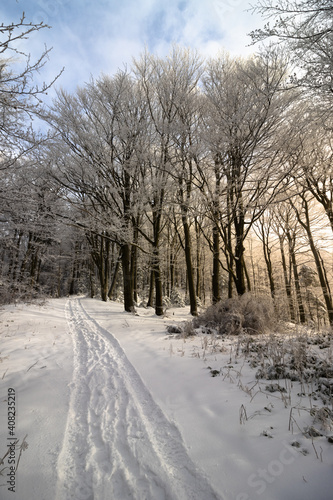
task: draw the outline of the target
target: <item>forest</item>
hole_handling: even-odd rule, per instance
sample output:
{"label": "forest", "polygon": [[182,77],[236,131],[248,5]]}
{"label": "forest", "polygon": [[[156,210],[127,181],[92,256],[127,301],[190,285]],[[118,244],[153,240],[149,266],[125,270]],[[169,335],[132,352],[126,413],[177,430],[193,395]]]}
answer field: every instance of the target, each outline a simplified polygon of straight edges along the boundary
{"label": "forest", "polygon": [[[333,6],[325,0],[301,0],[286,2],[279,8],[269,0],[260,0],[254,9],[272,22],[250,34],[257,53],[250,57],[234,57],[223,51],[216,57],[204,60],[198,52],[174,44],[165,58],[145,51],[130,66],[111,75],[101,74],[71,93],[60,87],[61,78],[38,87],[33,76],[47,63],[47,49],[35,63],[26,55],[23,67],[14,66],[10,56],[17,51],[15,43],[44,28],[43,24],[30,24],[24,17],[15,24],[0,27],[0,149],[0,304],[48,296],[57,297],[82,293],[108,300],[123,301],[125,311],[134,311],[136,306],[154,307],[157,316],[162,316],[167,306],[189,304],[192,316],[197,316],[201,310],[224,299],[251,293],[259,300],[272,300],[278,319],[321,326],[333,324],[333,298],[331,288],[333,273],[333,205],[332,60]],[[57,86],[57,97],[50,106],[44,104],[44,96],[52,85]]]}

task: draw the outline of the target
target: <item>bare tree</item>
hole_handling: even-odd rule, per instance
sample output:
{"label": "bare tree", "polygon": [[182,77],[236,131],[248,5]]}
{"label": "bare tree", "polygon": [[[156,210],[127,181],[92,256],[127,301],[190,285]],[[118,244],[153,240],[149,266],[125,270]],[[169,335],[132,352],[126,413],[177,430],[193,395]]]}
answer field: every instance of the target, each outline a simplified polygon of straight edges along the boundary
{"label": "bare tree", "polygon": [[27,40],[32,33],[50,27],[43,23],[35,24],[27,22],[23,14],[19,22],[0,26],[0,107],[1,111],[0,144],[1,151],[0,170],[6,169],[13,165],[17,159],[22,157],[44,139],[36,135],[31,127],[31,121],[40,114],[44,95],[60,75],[56,76],[53,81],[39,85],[33,82],[36,76],[46,63],[51,49],[45,49],[37,60],[31,61],[30,55],[18,49],[18,42]]}
{"label": "bare tree", "polygon": [[[189,215],[191,191],[193,187],[194,147],[193,129],[196,121],[194,102],[196,89],[202,70],[202,62],[198,56],[178,47],[174,46],[169,56],[163,59],[145,53],[135,64],[135,72],[144,90],[149,107],[150,117],[152,128],[152,140],[147,158],[149,169],[150,188],[147,192],[151,200],[150,205],[153,238],[149,238],[153,248],[153,269],[155,284],[155,308],[158,315],[163,314],[162,299],[162,287],[159,251],[160,233],[163,227],[163,210],[168,194],[168,202],[179,204],[184,234],[184,243],[191,309],[193,315],[197,314],[196,294],[193,273],[190,226],[189,221]],[[165,192],[168,186],[169,193]]]}
{"label": "bare tree", "polygon": [[273,271],[272,252],[274,244],[272,240],[273,224],[273,218],[272,214],[269,209],[261,215],[257,221],[253,226],[254,231],[257,236],[262,244],[262,248],[267,271],[271,295],[274,300],[276,291],[276,286],[275,279]]}
{"label": "bare tree", "polygon": [[[132,247],[135,242],[138,218],[138,206],[140,202],[140,193],[141,159],[140,155],[143,146],[141,142],[145,128],[146,109],[139,88],[128,73],[120,71],[112,78],[104,76],[80,89],[73,96],[61,90],[47,119],[58,132],[65,147],[63,159],[60,163],[61,144],[56,143],[58,162],[57,180],[71,193],[70,201],[82,207],[82,227],[118,244],[121,251],[125,311],[132,311],[134,307],[134,275]],[[107,297],[107,284],[104,284],[104,297]]]}
{"label": "bare tree", "polygon": [[[162,316],[164,312],[163,307],[163,289],[160,256],[160,249],[161,235],[164,225],[164,209],[168,192],[171,187],[170,183],[171,129],[174,118],[174,112],[173,93],[169,93],[168,80],[168,75],[164,73],[163,61],[145,51],[140,59],[134,62],[134,72],[148,104],[149,122],[149,139],[145,160],[145,174],[143,178],[145,189],[144,195],[145,205],[145,214],[148,227],[142,233],[143,237],[150,243],[152,250],[151,275],[151,283],[155,289],[155,311],[158,316]],[[153,295],[153,289],[151,285],[150,290],[149,305],[152,305]]]}
{"label": "bare tree", "polygon": [[1,233],[3,237],[0,241],[2,260],[2,279],[9,285],[10,293],[17,297],[22,292],[36,293],[42,289],[43,281],[48,272],[52,276],[54,255],[50,249],[52,242],[54,251],[58,246],[56,225],[51,215],[51,208],[57,205],[57,193],[48,190],[48,178],[39,159],[39,149],[49,137],[34,131],[31,123],[36,117],[40,117],[44,96],[59,75],[50,83],[36,84],[38,75],[47,61],[50,50],[44,49],[39,57],[34,62],[24,48],[25,41],[35,32],[50,27],[43,23],[35,24],[27,22],[23,14],[18,22],[0,26],[0,110],[1,114],[0,137],[0,215]]}
{"label": "bare tree", "polygon": [[258,0],[252,10],[260,13],[267,20],[267,24],[251,33],[252,40],[256,42],[268,39],[285,45],[298,70],[293,79],[293,83],[304,86],[322,94],[331,104],[333,87],[332,81],[333,75],[332,43],[333,37],[333,7],[331,2],[326,0],[285,0],[277,2],[273,0]]}
{"label": "bare tree", "polygon": [[318,220],[313,220],[316,213],[316,211],[313,206],[313,196],[311,201],[311,199],[306,191],[304,190],[298,194],[299,202],[298,204],[296,200],[291,199],[290,202],[295,212],[298,221],[300,225],[304,230],[307,236],[308,242],[314,259],[321,288],[325,303],[330,324],[333,324],[333,301],[329,282],[324,261],[317,243],[316,243],[313,231],[313,226],[318,226]]}
{"label": "bare tree", "polygon": [[317,201],[324,209],[330,225],[333,232],[333,132],[331,127],[327,128],[318,115],[312,116],[306,115],[300,123],[298,134],[298,146],[295,150],[292,160],[294,162],[296,174],[295,179],[301,190],[305,189],[310,192]]}
{"label": "bare tree", "polygon": [[[290,221],[290,214],[291,206],[290,208],[284,200],[280,203],[278,202],[274,205],[273,205],[271,225],[278,239],[281,258],[281,262],[283,273],[283,278],[290,318],[293,322],[296,320],[292,288],[292,262],[289,252],[289,263],[287,259],[286,245],[287,239],[285,227],[289,225]],[[288,251],[290,248],[288,244]]]}
{"label": "bare tree", "polygon": [[210,62],[207,69],[207,76],[205,80],[205,92],[210,104],[210,119],[208,123],[208,134],[213,133],[214,140],[210,139],[209,147],[214,158],[216,185],[224,199],[225,211],[217,210],[219,219],[216,226],[219,231],[229,257],[228,272],[232,275],[238,295],[246,292],[246,268],[244,256],[245,249],[244,242],[253,224],[260,216],[279,191],[283,189],[283,180],[285,173],[279,168],[288,138],[288,112],[294,99],[294,95],[281,91],[288,74],[288,68],[277,52],[268,51],[248,60],[233,60],[226,56]]}
{"label": "bare tree", "polygon": [[203,64],[197,54],[192,54],[187,51],[175,51],[173,55],[173,77],[170,84],[178,90],[175,94],[175,106],[176,110],[175,121],[172,131],[172,137],[174,153],[172,175],[177,183],[178,187],[174,201],[179,207],[183,229],[185,258],[187,273],[188,288],[190,301],[190,311],[193,316],[197,316],[197,297],[194,277],[191,227],[191,218],[194,222],[194,214],[191,215],[191,208],[193,204],[193,191],[196,185],[197,171],[197,165],[200,161],[202,146],[199,139],[198,128],[201,118],[202,109],[200,109],[202,100],[199,95],[198,84],[203,72]]}

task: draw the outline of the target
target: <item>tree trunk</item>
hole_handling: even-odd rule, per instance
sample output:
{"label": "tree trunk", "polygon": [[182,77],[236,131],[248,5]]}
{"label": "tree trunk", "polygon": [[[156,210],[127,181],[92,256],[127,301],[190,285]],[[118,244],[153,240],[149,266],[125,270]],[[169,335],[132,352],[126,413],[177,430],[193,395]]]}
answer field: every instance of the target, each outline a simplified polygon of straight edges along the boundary
{"label": "tree trunk", "polygon": [[101,297],[102,301],[107,301],[108,297],[109,264],[110,252],[110,240],[102,235],[86,234],[87,239],[91,247],[91,256],[97,268],[100,286]]}
{"label": "tree trunk", "polygon": [[74,295],[75,293],[75,279],[76,265],[76,261],[74,260],[72,269],[71,278],[69,289],[69,295]]}
{"label": "tree trunk", "polygon": [[243,262],[244,274],[246,279],[247,289],[250,293],[252,289],[250,277],[245,260],[243,254]]}
{"label": "tree trunk", "polygon": [[13,244],[16,239],[16,243],[15,246],[12,251],[8,271],[8,276],[12,279],[12,283],[16,281],[16,275],[18,267],[19,261],[19,257],[21,240],[23,236],[23,231],[19,231],[15,230],[13,241]]}
{"label": "tree trunk", "polygon": [[237,242],[235,248],[235,283],[237,294],[241,295],[245,294],[246,290],[245,278],[244,261],[244,251],[245,249],[243,245],[243,239],[241,238],[237,238]]}
{"label": "tree trunk", "polygon": [[[181,213],[184,235],[184,246],[187,277],[187,283],[190,301],[190,311],[192,316],[197,316],[197,302],[194,279],[194,272],[193,274],[191,239],[190,228],[188,220],[188,211],[191,195],[192,186],[191,182],[192,176],[192,166],[190,162],[189,167],[189,177],[185,180],[186,176],[180,175],[178,179],[179,187],[179,196]],[[185,162],[183,162],[183,172],[186,172]]]}
{"label": "tree trunk", "polygon": [[173,248],[171,248],[170,253],[169,263],[170,273],[170,298],[174,289],[175,283],[175,257]]}
{"label": "tree trunk", "polygon": [[302,219],[300,215],[298,210],[294,207],[296,214],[297,218],[299,222],[305,230],[307,234],[310,246],[315,262],[319,279],[327,310],[330,325],[333,325],[333,303],[329,283],[327,279],[326,271],[318,249],[316,247],[313,237],[311,229],[309,211],[308,203],[304,196],[302,196],[303,204],[303,208],[305,216],[305,223]]}
{"label": "tree trunk", "polygon": [[131,266],[133,278],[133,293],[134,301],[137,305],[138,299],[137,289],[138,285],[138,275],[137,277],[138,271],[138,266],[137,262],[138,256],[137,246],[139,234],[138,228],[139,224],[139,219],[138,217],[133,219],[133,240],[134,244],[132,245],[131,254]]}
{"label": "tree trunk", "polygon": [[154,305],[154,290],[155,280],[154,269],[151,269],[150,274],[149,289],[149,293],[148,298],[147,307],[153,307]]}
{"label": "tree trunk", "polygon": [[94,261],[92,257],[89,260],[89,273],[90,291],[90,297],[93,298],[94,298],[96,294],[95,285],[95,276]]}
{"label": "tree trunk", "polygon": [[287,269],[286,259],[284,251],[283,242],[283,236],[279,235],[280,248],[281,256],[283,272],[285,287],[287,297],[290,316],[291,321],[295,321],[295,314],[293,300],[291,290],[291,278],[288,274]]}
{"label": "tree trunk", "polygon": [[201,255],[200,228],[198,223],[197,218],[195,218],[195,222],[196,242],[196,297],[202,298],[202,291],[201,274],[202,270],[201,263]]}
{"label": "tree trunk", "polygon": [[158,247],[154,247],[153,258],[153,264],[155,283],[155,312],[157,316],[161,316],[164,314],[163,305],[163,297],[162,284],[160,268]]}
{"label": "tree trunk", "polygon": [[300,320],[301,323],[305,323],[306,319],[305,312],[302,299],[299,279],[298,270],[296,262],[295,253],[292,253],[291,257],[292,261],[294,277],[296,293],[298,307]]}
{"label": "tree trunk", "polygon": [[212,287],[212,299],[213,305],[221,300],[220,291],[220,240],[218,228],[215,225],[213,228],[213,264]]}
{"label": "tree trunk", "polygon": [[133,294],[134,302],[136,303],[138,302],[137,285],[137,246],[133,244],[131,254],[131,266],[133,278]]}
{"label": "tree trunk", "polygon": [[123,244],[121,247],[121,257],[123,276],[123,281],[124,303],[124,308],[126,312],[134,312],[133,284],[133,280],[131,268],[131,244]]}
{"label": "tree trunk", "polygon": [[274,299],[275,295],[275,290],[276,290],[274,277],[273,274],[273,269],[271,257],[271,251],[268,245],[268,240],[266,243],[264,240],[264,236],[262,240],[263,246],[263,250],[266,267],[269,281],[271,297]]}
{"label": "tree trunk", "polygon": [[[243,295],[246,291],[245,275],[245,271],[244,264],[245,266],[244,255],[245,249],[244,244],[244,240],[245,218],[241,188],[238,186],[239,180],[238,175],[233,175],[232,179],[235,186],[230,187],[234,190],[237,185],[236,194],[237,202],[237,212],[234,216],[234,221],[233,221],[235,233],[236,241],[234,259],[235,257],[235,280],[236,290],[238,295]],[[234,196],[233,192],[232,197],[231,207],[233,207],[235,203]]]}
{"label": "tree trunk", "polygon": [[188,287],[190,302],[190,311],[191,315],[196,316],[198,315],[197,308],[197,302],[195,290],[194,277],[192,262],[191,247],[191,241],[189,225],[187,221],[185,215],[183,218],[183,224],[185,244],[185,254],[187,273]]}
{"label": "tree trunk", "polygon": [[221,170],[221,165],[218,154],[215,159],[214,165],[215,181],[215,197],[213,201],[213,215],[214,219],[213,232],[213,263],[212,286],[212,299],[213,305],[221,300],[220,289],[220,237],[218,225],[219,218],[220,212],[220,193],[221,175],[220,168]]}
{"label": "tree trunk", "polygon": [[109,257],[110,241],[102,236],[100,236],[101,241],[100,244],[99,267],[99,273],[100,283],[101,295],[102,301],[106,302],[108,298],[108,289],[109,267]]}
{"label": "tree trunk", "polygon": [[28,261],[31,255],[33,244],[32,242],[33,236],[31,231],[29,231],[28,242],[26,251],[23,259],[21,265],[20,272],[19,281],[22,281],[24,278]]}
{"label": "tree trunk", "polygon": [[296,261],[295,248],[295,239],[291,234],[289,230],[287,230],[286,233],[288,239],[289,245],[289,252],[291,260],[294,278],[295,287],[296,293],[297,304],[299,313],[299,319],[302,324],[306,322],[306,317],[302,299],[300,284],[297,265]]}
{"label": "tree trunk", "polygon": [[121,259],[121,251],[120,251],[114,268],[113,273],[111,284],[108,293],[108,298],[111,299],[114,293],[115,288],[119,271],[120,267]]}

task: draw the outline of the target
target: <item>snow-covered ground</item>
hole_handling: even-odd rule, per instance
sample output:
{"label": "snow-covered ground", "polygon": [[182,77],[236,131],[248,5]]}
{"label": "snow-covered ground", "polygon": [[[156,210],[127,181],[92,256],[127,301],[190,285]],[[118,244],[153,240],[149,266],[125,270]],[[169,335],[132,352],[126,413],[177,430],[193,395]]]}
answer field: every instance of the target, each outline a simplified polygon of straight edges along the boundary
{"label": "snow-covered ground", "polygon": [[[76,297],[49,301],[44,304],[6,306],[0,310],[0,457],[0,500],[29,500],[163,500],[255,500],[327,500],[332,497],[333,473],[332,414],[332,403],[318,392],[318,381],[328,388],[333,380],[305,378],[301,380],[256,378],[259,369],[272,359],[281,355],[279,344],[272,340],[272,353],[264,354],[255,341],[233,338],[224,339],[204,334],[186,338],[168,334],[166,326],[190,320],[188,309],[170,309],[164,318],[157,318],[152,310],[140,308],[135,316],[125,313],[121,304]],[[332,364],[332,345],[309,345],[316,358]]]}

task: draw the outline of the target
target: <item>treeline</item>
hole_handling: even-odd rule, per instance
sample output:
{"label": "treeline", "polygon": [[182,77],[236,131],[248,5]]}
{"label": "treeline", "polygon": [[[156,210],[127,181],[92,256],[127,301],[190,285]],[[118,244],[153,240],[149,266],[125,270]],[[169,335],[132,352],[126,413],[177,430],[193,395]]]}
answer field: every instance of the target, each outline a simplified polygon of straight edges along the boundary
{"label": "treeline", "polygon": [[50,126],[49,135],[15,157],[15,168],[3,168],[1,262],[2,302],[42,292],[55,296],[76,293],[100,294],[102,301],[121,297],[126,311],[132,311],[139,301],[154,307],[157,315],[163,315],[166,302],[180,299],[179,290],[185,292],[192,315],[197,315],[199,304],[217,302],[224,296],[242,295],[248,291],[269,293],[281,317],[295,321],[333,321],[333,307],[330,287],[332,233],[333,229],[332,128],[321,99],[313,99],[290,79],[290,67],[279,49],[268,48],[249,58],[232,58],[227,54],[205,61],[195,52],[175,46],[167,57],[161,58],[146,52],[128,70],[118,71],[114,76],[102,75],[72,93],[60,90],[51,108],[37,112]]}

